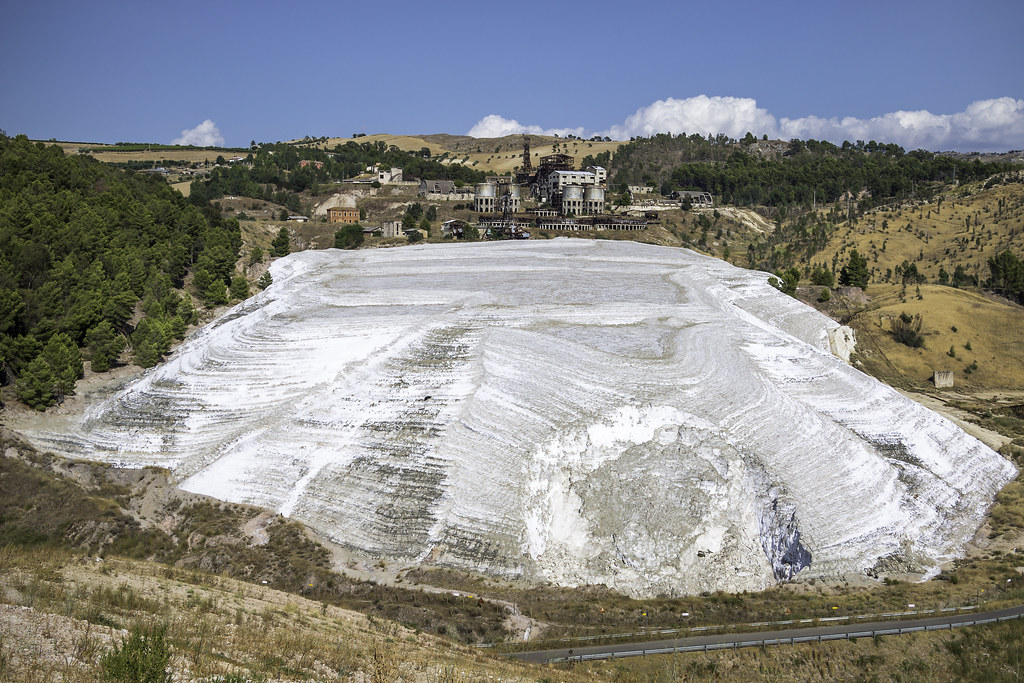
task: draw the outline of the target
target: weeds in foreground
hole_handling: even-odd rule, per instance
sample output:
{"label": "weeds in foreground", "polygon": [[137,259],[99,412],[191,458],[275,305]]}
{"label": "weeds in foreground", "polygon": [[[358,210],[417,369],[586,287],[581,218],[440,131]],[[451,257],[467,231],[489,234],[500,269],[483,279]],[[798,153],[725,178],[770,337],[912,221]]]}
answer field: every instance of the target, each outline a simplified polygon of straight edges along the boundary
{"label": "weeds in foreground", "polygon": [[173,679],[168,671],[171,657],[171,648],[166,636],[167,627],[163,625],[145,627],[133,626],[127,638],[120,643],[115,645],[101,657],[100,666],[102,680],[111,683],[169,683]]}

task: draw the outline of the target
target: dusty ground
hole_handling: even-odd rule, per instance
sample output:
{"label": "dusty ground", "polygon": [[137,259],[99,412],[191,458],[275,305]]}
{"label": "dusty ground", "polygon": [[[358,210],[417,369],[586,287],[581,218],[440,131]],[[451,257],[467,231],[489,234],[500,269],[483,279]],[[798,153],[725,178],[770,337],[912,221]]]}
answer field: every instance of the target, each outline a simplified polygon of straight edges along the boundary
{"label": "dusty ground", "polygon": [[[100,658],[140,620],[167,625],[176,680],[211,680],[211,676],[235,673],[264,680],[432,681],[473,679],[497,675],[506,680],[536,680],[543,669],[498,658],[353,612],[252,584],[146,563],[67,556],[46,552],[16,556],[8,552],[0,555],[0,589],[0,679],[12,681],[95,680],[100,673]],[[576,675],[566,680],[587,680]]]}

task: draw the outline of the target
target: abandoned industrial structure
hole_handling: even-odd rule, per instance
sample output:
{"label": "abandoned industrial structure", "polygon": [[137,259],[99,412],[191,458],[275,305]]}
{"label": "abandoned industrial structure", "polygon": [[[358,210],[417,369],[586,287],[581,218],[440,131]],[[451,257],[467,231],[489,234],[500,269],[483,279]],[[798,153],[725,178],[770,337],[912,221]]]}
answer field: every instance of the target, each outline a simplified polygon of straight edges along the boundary
{"label": "abandoned industrial structure", "polygon": [[481,213],[499,213],[506,222],[511,214],[519,213],[522,205],[524,189],[528,197],[535,199],[543,205],[540,209],[530,209],[536,219],[541,216],[578,216],[603,214],[605,210],[605,187],[607,180],[607,171],[603,167],[595,166],[576,171],[574,157],[566,154],[554,154],[541,157],[536,172],[532,167],[529,138],[524,136],[523,169],[514,176],[491,176],[486,178],[486,182],[478,184],[474,196],[474,210]]}

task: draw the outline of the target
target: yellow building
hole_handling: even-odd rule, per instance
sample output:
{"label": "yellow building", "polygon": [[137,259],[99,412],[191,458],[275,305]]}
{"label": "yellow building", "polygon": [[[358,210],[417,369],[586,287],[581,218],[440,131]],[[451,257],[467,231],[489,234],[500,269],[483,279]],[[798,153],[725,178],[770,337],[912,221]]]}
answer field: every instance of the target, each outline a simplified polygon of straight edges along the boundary
{"label": "yellow building", "polygon": [[359,222],[359,212],[357,208],[347,207],[332,207],[327,210],[328,218],[329,222],[334,223],[354,224]]}

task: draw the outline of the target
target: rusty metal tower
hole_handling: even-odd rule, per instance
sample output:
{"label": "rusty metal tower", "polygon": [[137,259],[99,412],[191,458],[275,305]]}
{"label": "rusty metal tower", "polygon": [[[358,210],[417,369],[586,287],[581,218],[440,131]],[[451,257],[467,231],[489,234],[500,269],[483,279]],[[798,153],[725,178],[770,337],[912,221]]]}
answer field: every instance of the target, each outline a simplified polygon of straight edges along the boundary
{"label": "rusty metal tower", "polygon": [[532,172],[532,168],[530,152],[530,140],[527,135],[523,135],[523,161],[522,172],[525,174],[529,174]]}

